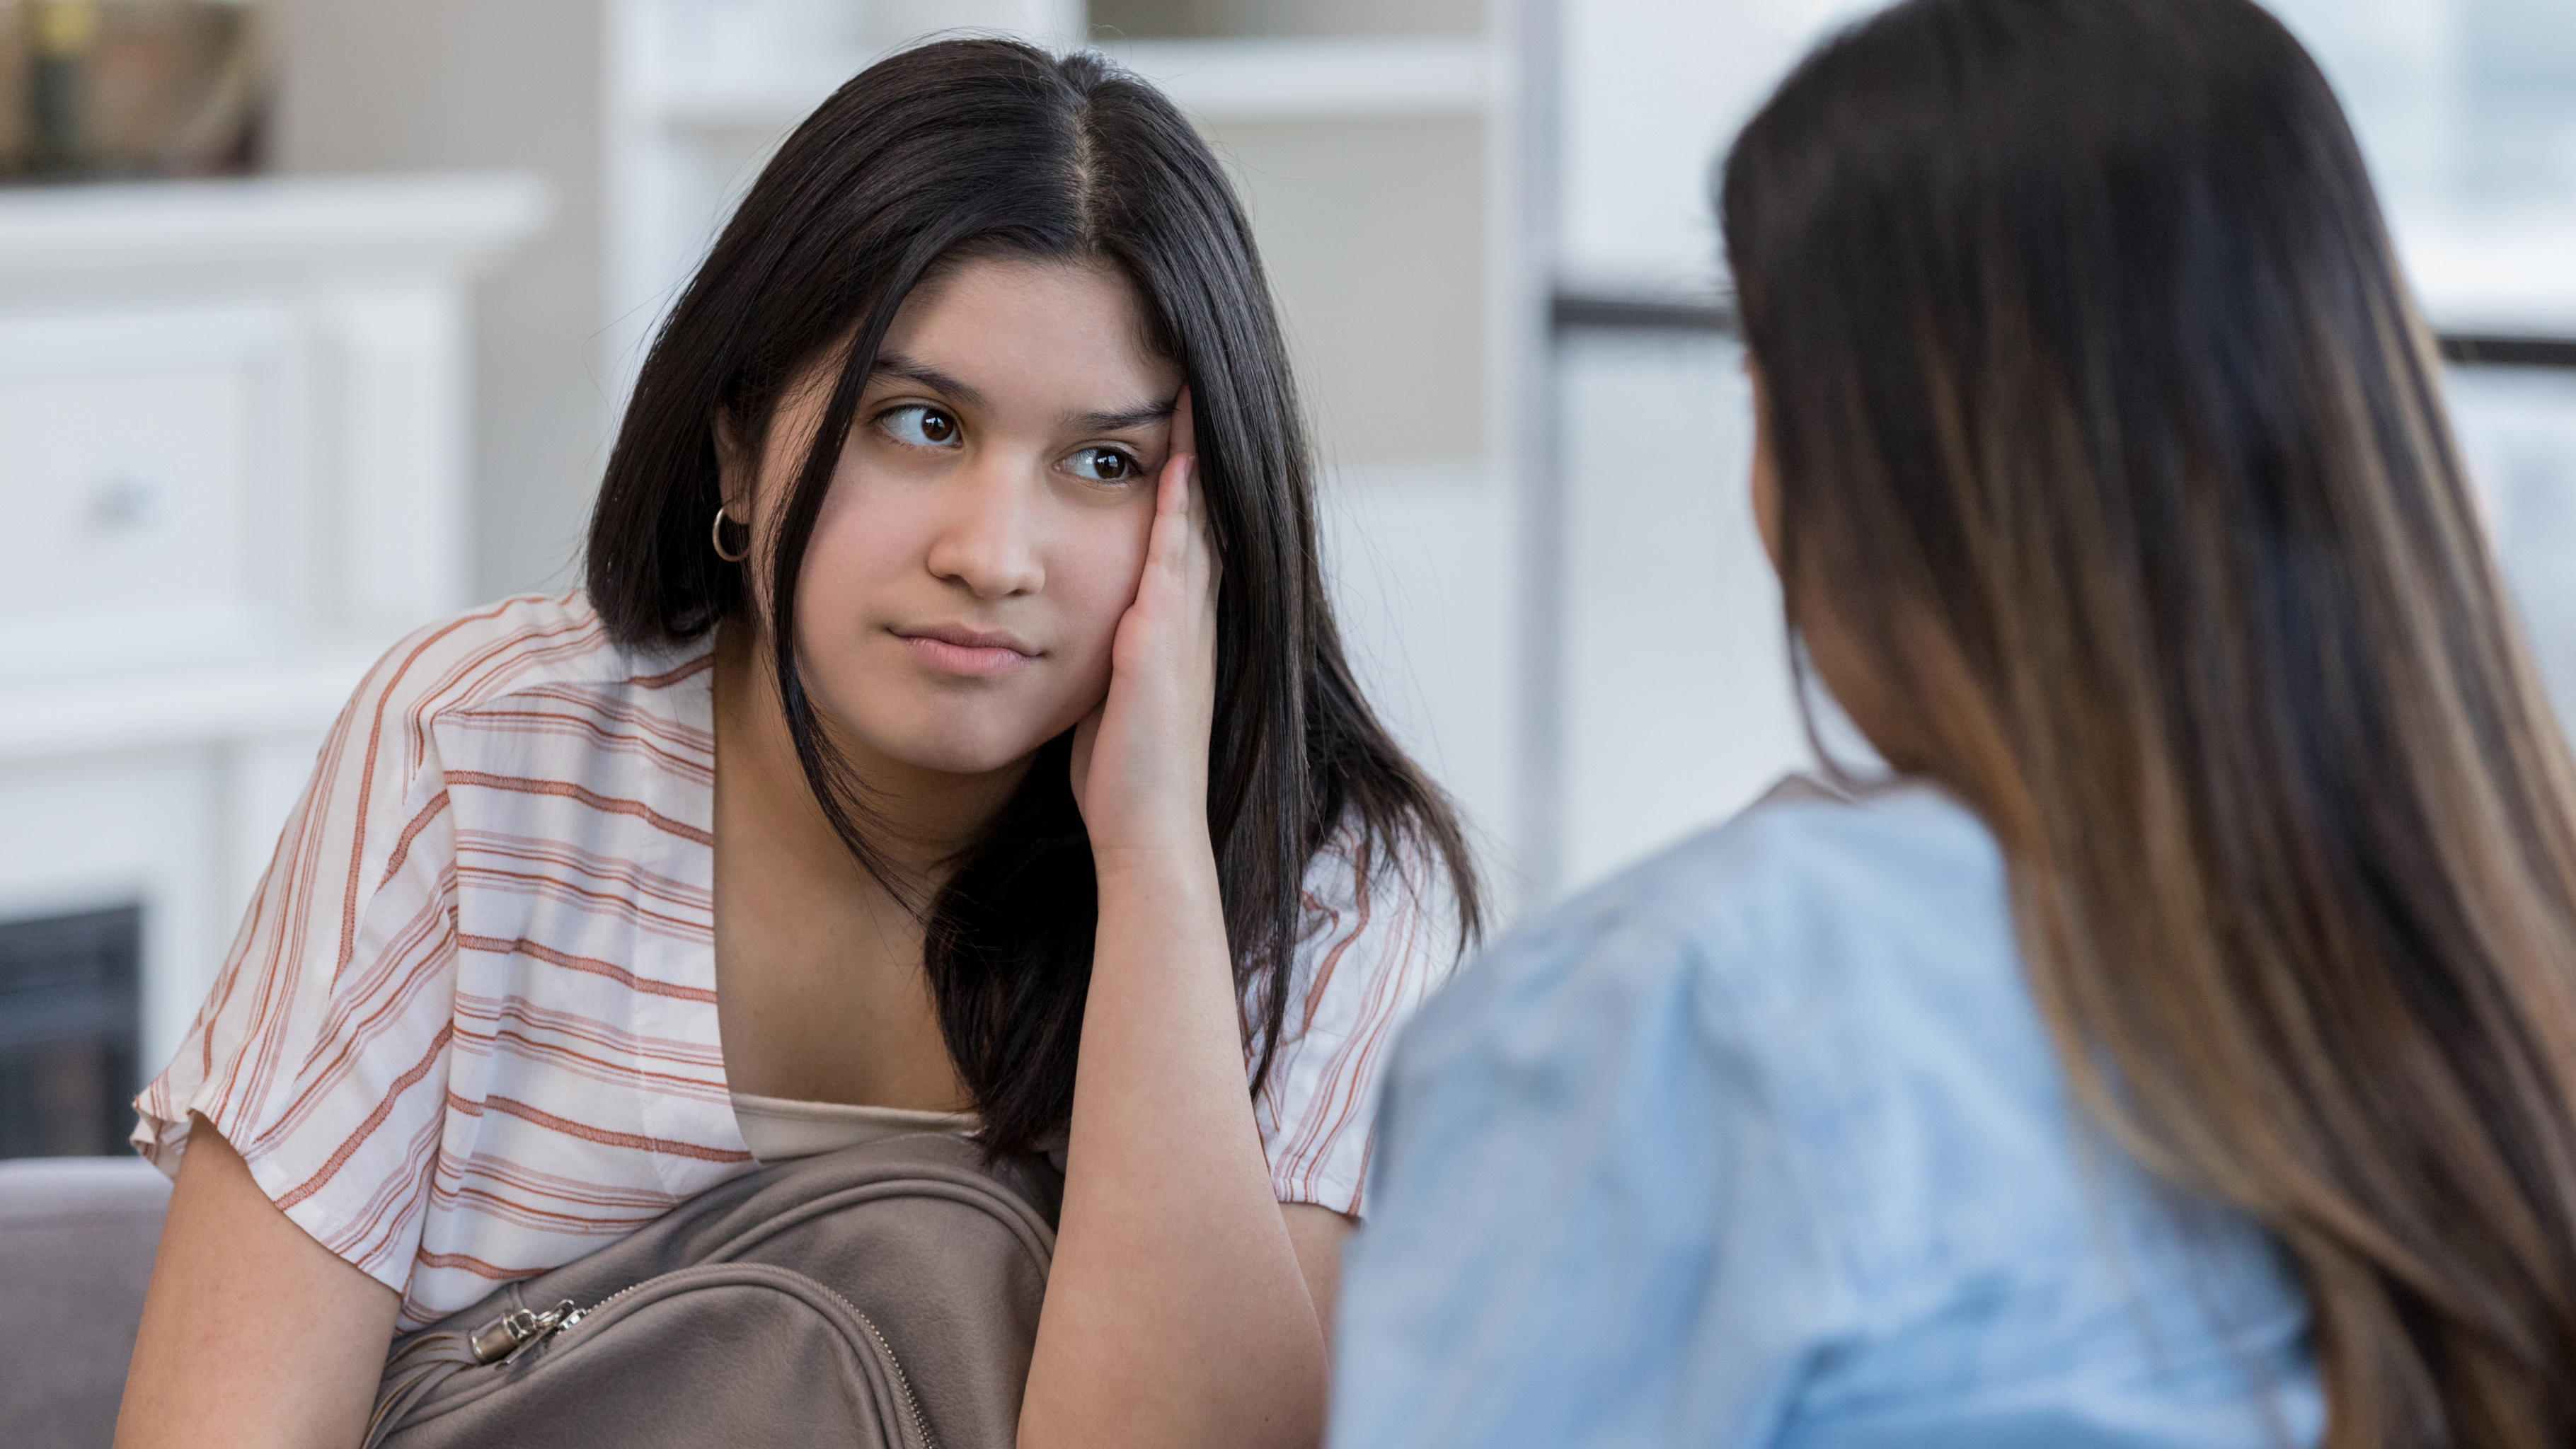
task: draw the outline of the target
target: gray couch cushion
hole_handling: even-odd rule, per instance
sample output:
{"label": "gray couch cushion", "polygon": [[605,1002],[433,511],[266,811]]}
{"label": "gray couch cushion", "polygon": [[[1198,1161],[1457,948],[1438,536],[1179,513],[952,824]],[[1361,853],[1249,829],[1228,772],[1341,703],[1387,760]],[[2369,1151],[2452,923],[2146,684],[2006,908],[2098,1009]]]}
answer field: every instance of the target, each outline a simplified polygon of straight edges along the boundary
{"label": "gray couch cushion", "polygon": [[0,1444],[15,1449],[108,1449],[171,1185],[156,1169],[139,1159],[102,1158],[0,1160]]}

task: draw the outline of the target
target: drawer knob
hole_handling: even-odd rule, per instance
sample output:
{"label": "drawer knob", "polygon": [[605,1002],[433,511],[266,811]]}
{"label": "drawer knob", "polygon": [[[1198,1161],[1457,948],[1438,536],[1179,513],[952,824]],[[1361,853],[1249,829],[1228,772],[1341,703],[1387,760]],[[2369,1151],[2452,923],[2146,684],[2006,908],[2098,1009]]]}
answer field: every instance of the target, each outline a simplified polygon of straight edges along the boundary
{"label": "drawer knob", "polygon": [[101,533],[128,535],[150,531],[166,517],[175,488],[165,468],[139,462],[122,465],[97,477],[88,490],[88,512],[92,528]]}

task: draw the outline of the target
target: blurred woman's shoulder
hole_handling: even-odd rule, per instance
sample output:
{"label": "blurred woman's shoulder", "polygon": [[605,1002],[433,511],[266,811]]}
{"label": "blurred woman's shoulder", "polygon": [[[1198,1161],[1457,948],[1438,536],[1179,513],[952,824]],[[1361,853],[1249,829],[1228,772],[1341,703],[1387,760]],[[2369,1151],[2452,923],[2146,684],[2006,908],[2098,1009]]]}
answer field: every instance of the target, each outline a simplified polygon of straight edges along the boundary
{"label": "blurred woman's shoulder", "polygon": [[1818,1011],[1866,1010],[1900,979],[1929,976],[1954,988],[1972,979],[1990,989],[2019,981],[2002,864],[1991,837],[1976,816],[1932,784],[1900,780],[1849,788],[1807,775],[1790,775],[1733,818],[1523,921],[1461,977],[1426,1016],[1421,1036],[1478,1032],[1484,1019],[1520,1010],[1579,1011],[1587,1000],[1607,1008],[1674,973],[1690,974],[1729,1008],[1718,1028],[1736,1038],[1747,1020],[1785,1011],[1816,1027]]}
{"label": "blurred woman's shoulder", "polygon": [[[1733,819],[1525,922],[1423,1009],[1387,1077],[1378,1222],[1354,1245],[1344,1306],[1353,1360],[1393,1352],[1392,1339],[1550,1340],[1551,1352],[1602,1359],[1599,1375],[1671,1396],[1655,1413],[1707,1416],[1699,1442],[1762,1442],[1784,1415],[1864,1426],[1872,1443],[2100,1442],[2213,1445],[2313,1442],[2320,1411],[2305,1357],[2306,1305],[2252,1222],[2171,1192],[2127,1161],[2076,1107],[2024,973],[2000,851],[1977,816],[1932,785],[1901,781],[1852,793],[1802,778],[1786,782]],[[1454,1285],[1495,1281],[1529,1289],[1510,1330],[1447,1319]],[[1358,1370],[1335,1388],[1374,1405],[1404,1401],[1401,1371]],[[1538,1390],[1510,1410],[1537,1423],[1561,1403]],[[1694,1397],[1673,1386],[1721,1382],[1738,1392]]]}

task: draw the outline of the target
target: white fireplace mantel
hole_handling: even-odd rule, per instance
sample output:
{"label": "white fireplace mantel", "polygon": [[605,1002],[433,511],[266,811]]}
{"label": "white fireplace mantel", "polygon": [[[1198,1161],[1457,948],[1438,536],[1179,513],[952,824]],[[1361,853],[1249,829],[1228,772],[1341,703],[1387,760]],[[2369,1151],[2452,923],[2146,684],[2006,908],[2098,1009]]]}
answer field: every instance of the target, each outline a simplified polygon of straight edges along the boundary
{"label": "white fireplace mantel", "polygon": [[134,183],[24,190],[0,196],[0,289],[17,298],[77,288],[130,299],[139,283],[164,283],[195,290],[222,283],[295,286],[330,275],[391,276],[427,274],[469,279],[540,231],[553,214],[551,188],[534,173],[501,173]]}
{"label": "white fireplace mantel", "polygon": [[0,578],[0,919],[136,902],[144,906],[143,1057],[155,1066],[174,1047],[219,963],[324,732],[371,657],[407,630],[469,602],[470,308],[476,279],[547,225],[553,197],[540,177],[498,173],[127,184],[0,191],[0,486],[12,539]]}

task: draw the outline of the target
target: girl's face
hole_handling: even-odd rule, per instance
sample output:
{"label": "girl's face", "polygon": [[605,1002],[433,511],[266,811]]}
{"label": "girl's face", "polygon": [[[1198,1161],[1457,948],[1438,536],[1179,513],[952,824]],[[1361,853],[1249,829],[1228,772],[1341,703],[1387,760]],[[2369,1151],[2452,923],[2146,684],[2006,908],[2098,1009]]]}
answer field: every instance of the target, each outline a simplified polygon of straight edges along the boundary
{"label": "girl's face", "polygon": [[[982,774],[1011,766],[1091,711],[1107,695],[1114,633],[1138,586],[1182,373],[1144,346],[1143,312],[1132,287],[1113,269],[1007,260],[977,260],[915,290],[900,307],[862,396],[804,560],[797,592],[798,662],[809,693],[857,755],[952,774]],[[838,372],[837,357],[815,367],[782,401],[754,476],[724,446],[727,513],[750,521],[757,549],[746,563],[761,618],[769,617],[767,531],[790,491]]]}

